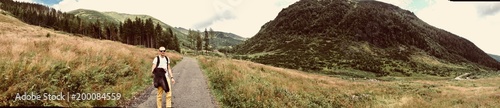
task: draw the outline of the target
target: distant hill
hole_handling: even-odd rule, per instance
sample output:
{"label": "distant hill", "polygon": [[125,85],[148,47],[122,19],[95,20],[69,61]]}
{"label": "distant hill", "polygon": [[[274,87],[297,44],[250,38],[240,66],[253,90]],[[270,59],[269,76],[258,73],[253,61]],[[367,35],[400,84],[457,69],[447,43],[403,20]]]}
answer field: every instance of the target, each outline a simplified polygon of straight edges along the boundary
{"label": "distant hill", "polygon": [[[156,26],[157,22],[158,23],[164,28],[173,28],[173,27],[155,18],[148,15],[135,15],[122,13],[112,12],[99,12],[94,10],[82,9],[79,9],[68,12],[68,13],[75,14],[75,15],[80,17],[83,19],[87,19],[93,21],[97,21],[95,20],[99,19],[99,21],[113,22],[113,23],[117,24],[121,22],[122,24],[128,17],[128,19],[135,20],[136,17],[143,19],[146,19],[151,18]],[[174,33],[178,38],[179,39],[179,43],[183,46],[187,46],[188,43],[187,36],[179,31],[175,29],[172,29]]]}
{"label": "distant hill", "polygon": [[227,48],[231,47],[231,48],[242,43],[247,39],[232,33],[223,32],[219,31],[214,31],[215,33],[215,38],[213,39],[212,40],[211,44],[217,46],[216,48]]}
{"label": "distant hill", "polygon": [[176,29],[182,33],[186,34],[186,36],[189,32],[189,30],[181,27],[175,27]]}
{"label": "distant hill", "polygon": [[214,31],[217,37],[218,36],[220,35],[220,37],[226,37],[231,38],[237,40],[244,41],[248,39],[235,34],[221,31]]}
{"label": "distant hill", "polygon": [[[214,39],[212,39],[210,43],[212,47],[213,46],[216,46],[216,49],[222,48],[235,47],[235,46],[240,44],[244,42],[247,38],[242,37],[238,35],[231,33],[224,32],[220,31],[214,31],[215,36]],[[187,35],[189,31],[187,29],[180,27],[174,27],[179,31]],[[199,31],[202,32],[204,31]]]}
{"label": "distant hill", "polygon": [[500,62],[500,56],[492,54],[487,54],[497,61]]}
{"label": "distant hill", "polygon": [[401,76],[407,76],[415,74],[426,74],[444,76],[456,75],[465,72],[481,73],[490,70],[500,70],[500,64],[493,59],[468,40],[446,31],[432,26],[421,20],[411,12],[392,5],[376,1],[328,0],[300,0],[281,11],[274,20],[266,23],[257,34],[236,48],[236,53],[248,55],[249,59],[261,63],[295,69],[332,74],[347,74],[335,70],[342,69],[353,69],[365,71],[380,76],[392,75]]}
{"label": "distant hill", "polygon": [[123,22],[123,20],[119,20],[105,14],[94,10],[82,9],[79,9],[71,11],[67,12],[76,16],[78,16],[83,19],[86,19],[90,21],[94,22],[98,20],[102,21],[103,22],[110,22],[118,24],[118,23]]}

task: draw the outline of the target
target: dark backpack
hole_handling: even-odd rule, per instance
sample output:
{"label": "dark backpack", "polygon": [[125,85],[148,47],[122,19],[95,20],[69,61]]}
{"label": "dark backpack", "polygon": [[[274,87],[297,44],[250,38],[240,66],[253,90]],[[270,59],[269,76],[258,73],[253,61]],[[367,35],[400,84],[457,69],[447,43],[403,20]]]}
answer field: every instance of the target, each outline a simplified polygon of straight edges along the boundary
{"label": "dark backpack", "polygon": [[[157,56],[157,60],[156,67],[154,68],[158,68],[160,61],[160,56]],[[169,61],[168,57],[165,57],[165,58],[167,62],[167,66]],[[168,70],[167,68],[166,70]],[[168,66],[167,67],[168,69]]]}
{"label": "dark backpack", "polygon": [[[156,66],[153,72],[154,76],[154,82],[153,86],[156,88],[160,87],[161,86],[165,92],[169,92],[171,90],[168,87],[168,83],[165,82],[167,82],[166,79],[167,79],[165,75],[166,71],[168,71],[168,69],[160,69],[158,68],[160,61],[160,56],[157,56],[157,61]],[[167,65],[169,60],[166,56],[165,58],[167,62]],[[165,78],[161,78],[161,77],[163,77]],[[164,80],[162,81],[161,79],[162,79]],[[160,83],[163,82],[165,83]]]}

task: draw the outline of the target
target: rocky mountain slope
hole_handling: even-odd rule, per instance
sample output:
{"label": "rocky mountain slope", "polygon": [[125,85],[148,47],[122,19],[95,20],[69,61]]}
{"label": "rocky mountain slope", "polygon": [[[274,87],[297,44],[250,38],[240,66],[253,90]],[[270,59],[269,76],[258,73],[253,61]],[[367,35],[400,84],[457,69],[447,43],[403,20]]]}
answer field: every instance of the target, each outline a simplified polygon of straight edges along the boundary
{"label": "rocky mountain slope", "polygon": [[349,74],[353,76],[364,76],[357,73],[338,72],[339,69],[352,69],[364,71],[369,75],[383,76],[390,75],[402,75],[407,76],[415,74],[427,74],[444,76],[455,75],[466,72],[482,73],[487,71],[500,69],[500,64],[468,40],[446,31],[432,26],[421,20],[413,13],[393,5],[376,1],[328,0],[301,0],[280,11],[275,19],[265,24],[258,33],[243,44],[237,47],[236,52],[240,54],[250,55],[250,60],[266,64],[290,68],[332,74]]}

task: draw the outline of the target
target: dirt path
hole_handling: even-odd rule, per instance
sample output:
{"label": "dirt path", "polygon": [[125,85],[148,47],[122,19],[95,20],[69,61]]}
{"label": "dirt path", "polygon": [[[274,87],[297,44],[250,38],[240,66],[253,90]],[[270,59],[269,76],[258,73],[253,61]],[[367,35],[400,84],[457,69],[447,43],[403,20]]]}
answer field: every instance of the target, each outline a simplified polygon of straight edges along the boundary
{"label": "dirt path", "polygon": [[[194,58],[184,57],[184,59],[176,65],[173,69],[174,78],[176,81],[172,88],[173,102],[172,106],[176,108],[213,108],[218,107],[215,105],[215,101],[212,95],[211,95],[208,87],[206,78],[202,72],[198,63]],[[144,98],[145,102],[143,102],[138,105],[134,105],[131,107],[148,108],[152,108],[156,107],[156,99],[157,89],[155,88],[149,91],[149,92],[145,94],[147,98]],[[163,101],[163,107],[165,107],[165,103]],[[163,95],[163,99],[165,100],[165,95]]]}
{"label": "dirt path", "polygon": [[[459,76],[456,77],[455,80],[464,80],[462,77],[469,75],[471,73],[466,73],[464,74],[463,74]],[[468,79],[470,78],[465,78]]]}

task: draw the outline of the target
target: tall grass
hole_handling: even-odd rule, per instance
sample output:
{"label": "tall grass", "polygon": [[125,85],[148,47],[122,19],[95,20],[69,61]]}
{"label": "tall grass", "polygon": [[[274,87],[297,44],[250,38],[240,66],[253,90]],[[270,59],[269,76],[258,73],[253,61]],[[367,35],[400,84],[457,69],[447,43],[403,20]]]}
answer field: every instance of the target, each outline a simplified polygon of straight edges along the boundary
{"label": "tall grass", "polygon": [[412,108],[417,107],[496,107],[500,106],[500,89],[499,76],[473,80],[456,81],[451,78],[441,77],[442,78],[429,77],[433,80],[428,80],[417,78],[409,78],[399,77],[392,81],[380,81],[372,79],[343,79],[319,74],[307,73],[295,70],[279,68],[246,61],[236,60],[223,58],[198,56],[198,58],[209,80],[209,84],[219,103],[222,107],[275,107],[298,108],[309,107],[313,108],[324,107],[406,107]]}
{"label": "tall grass", "polygon": [[[105,40],[100,40],[83,37],[71,36],[42,28],[18,23],[20,22],[7,16],[0,16],[0,82],[0,106],[76,106],[80,107],[85,106],[116,106],[131,99],[131,97],[147,87],[151,85],[150,71],[151,63],[156,53],[155,49],[147,48],[141,48],[116,42]],[[121,93],[121,99],[116,101],[108,100],[80,101],[14,101],[17,93],[23,94],[25,92],[58,94],[59,92],[68,93]],[[168,56],[175,62],[181,60],[181,55],[173,53],[168,53]],[[45,36],[50,33],[50,37]]]}

